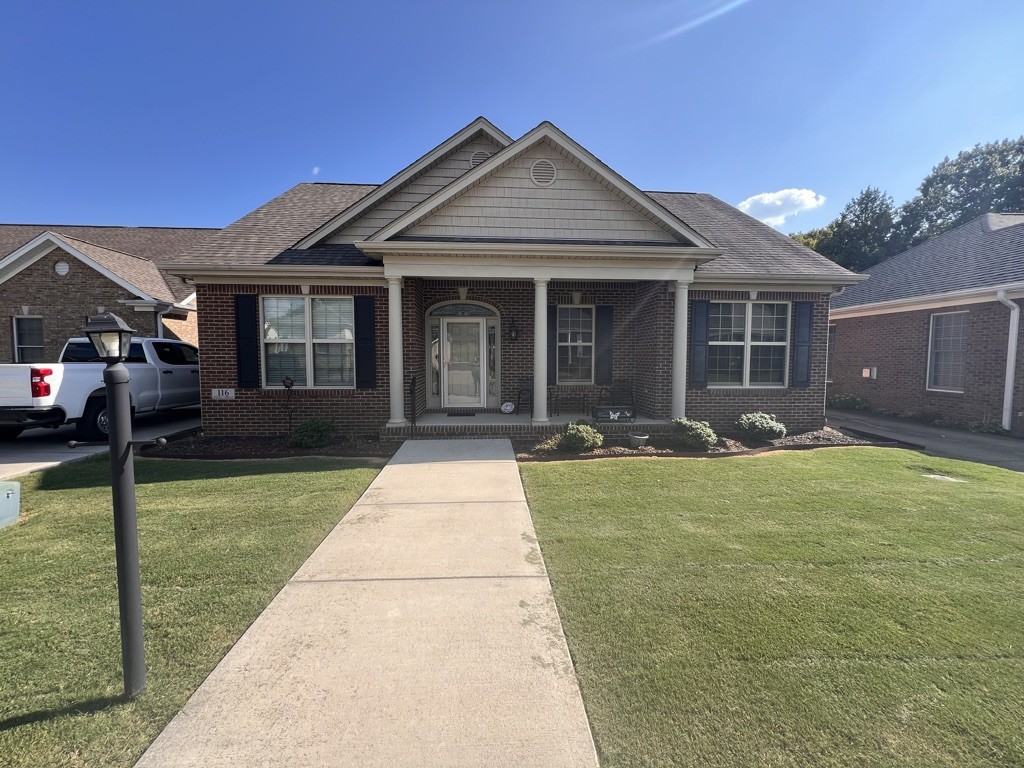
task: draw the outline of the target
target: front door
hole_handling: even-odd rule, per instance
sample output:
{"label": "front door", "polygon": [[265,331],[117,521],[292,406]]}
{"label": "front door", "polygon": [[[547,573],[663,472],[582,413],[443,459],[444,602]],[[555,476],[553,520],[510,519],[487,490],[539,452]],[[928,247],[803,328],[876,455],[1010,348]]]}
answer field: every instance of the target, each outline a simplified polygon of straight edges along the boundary
{"label": "front door", "polygon": [[481,407],[485,406],[486,384],[483,355],[485,319],[453,318],[442,318],[441,332],[441,380],[444,407]]}

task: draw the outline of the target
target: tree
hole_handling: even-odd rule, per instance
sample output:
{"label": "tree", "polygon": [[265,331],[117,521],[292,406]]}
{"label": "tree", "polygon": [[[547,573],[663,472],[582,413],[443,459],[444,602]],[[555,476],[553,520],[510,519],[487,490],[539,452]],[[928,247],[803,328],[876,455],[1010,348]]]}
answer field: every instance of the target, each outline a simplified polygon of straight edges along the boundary
{"label": "tree", "polygon": [[918,194],[901,207],[898,237],[904,246],[909,247],[989,212],[1024,212],[1024,136],[1017,139],[993,142],[962,151],[953,159],[947,157],[932,169],[921,183]]}
{"label": "tree", "polygon": [[890,242],[895,228],[896,209],[892,198],[877,188],[869,187],[862,191],[845,206],[839,217],[823,228],[804,233],[797,233],[792,237],[837,263],[853,271],[862,271],[891,255]]}

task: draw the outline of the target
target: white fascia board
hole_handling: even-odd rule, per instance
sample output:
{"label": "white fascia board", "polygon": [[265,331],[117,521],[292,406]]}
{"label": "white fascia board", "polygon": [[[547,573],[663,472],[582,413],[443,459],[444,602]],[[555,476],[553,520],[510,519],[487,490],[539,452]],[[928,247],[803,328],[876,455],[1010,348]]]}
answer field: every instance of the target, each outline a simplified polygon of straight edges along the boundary
{"label": "white fascia board", "polygon": [[300,240],[293,248],[306,249],[329,237],[364,213],[398,188],[405,184],[441,157],[469,139],[479,131],[486,134],[502,147],[508,146],[513,140],[506,134],[484,118],[480,117],[383,183],[376,189]]}
{"label": "white fascia board", "polygon": [[305,265],[258,265],[246,266],[170,264],[165,266],[165,270],[174,275],[188,278],[199,284],[253,284],[268,283],[294,285],[299,284],[334,285],[386,285],[383,266],[375,267],[356,267]]}
{"label": "white fascia board", "polygon": [[830,313],[831,319],[838,319],[934,309],[950,306],[995,302],[1000,291],[1004,291],[1008,299],[1024,299],[1024,281],[1016,282],[970,289],[860,305],[834,309]]}
{"label": "white fascia board", "polygon": [[712,245],[678,218],[549,122],[544,122],[516,141],[493,155],[482,163],[423,201],[372,235],[369,240],[382,241],[400,234],[404,230],[414,225],[469,188],[546,139],[559,146],[575,156],[627,196],[639,207],[647,211],[656,219],[680,236],[692,242],[699,248],[713,249]]}
{"label": "white fascia board", "polygon": [[410,256],[388,258],[384,266],[385,278],[418,277],[444,279],[479,279],[483,280],[504,279],[521,280],[550,279],[554,280],[669,281],[691,282],[695,264],[682,258],[677,263],[662,261],[638,263],[633,259],[603,260],[568,260],[557,258],[538,258],[525,263],[514,260],[483,257]]}
{"label": "white fascia board", "polygon": [[355,243],[356,247],[371,257],[382,257],[387,261],[396,256],[406,255],[461,256],[483,256],[528,259],[551,257],[559,257],[563,259],[630,259],[638,262],[663,259],[677,260],[683,259],[696,263],[706,262],[722,254],[721,249],[710,248],[706,249],[680,245],[650,246],[536,243],[528,242],[454,242],[432,241],[360,241]]}
{"label": "white fascia board", "polygon": [[792,274],[708,274],[697,272],[693,286],[693,290],[746,291],[808,292],[831,292],[840,287],[861,282],[868,277],[851,273],[847,276]]}
{"label": "white fascia board", "polygon": [[157,301],[147,293],[115,273],[102,266],[67,242],[57,234],[48,231],[41,234],[5,258],[0,264],[0,283],[4,282],[31,266],[55,248],[60,248],[119,286],[135,294],[144,300]]}

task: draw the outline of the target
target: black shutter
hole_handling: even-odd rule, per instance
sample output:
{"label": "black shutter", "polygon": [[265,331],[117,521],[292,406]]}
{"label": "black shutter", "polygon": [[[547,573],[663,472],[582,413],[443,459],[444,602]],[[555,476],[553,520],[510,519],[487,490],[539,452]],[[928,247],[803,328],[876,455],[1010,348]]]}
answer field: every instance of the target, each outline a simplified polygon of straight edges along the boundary
{"label": "black shutter", "polygon": [[811,355],[812,315],[813,303],[808,301],[796,301],[794,305],[794,310],[793,375],[792,386],[798,388],[808,388],[811,383]]}
{"label": "black shutter", "polygon": [[706,300],[695,300],[690,302],[691,308],[690,341],[690,358],[689,375],[691,387],[703,389],[707,387],[708,336],[710,303]]}
{"label": "black shutter", "polygon": [[553,387],[557,382],[557,305],[549,305],[547,309],[548,314],[547,321],[548,343],[547,351],[548,355],[547,366],[547,373],[548,385]]}
{"label": "black shutter", "polygon": [[259,351],[260,337],[257,295],[235,295],[236,345],[237,384],[238,388],[260,388]]}
{"label": "black shutter", "polygon": [[356,385],[357,389],[376,389],[376,331],[375,302],[373,296],[356,296],[354,300],[355,346]]}
{"label": "black shutter", "polygon": [[595,361],[594,380],[597,385],[611,384],[613,380],[613,306],[597,306],[595,316]]}

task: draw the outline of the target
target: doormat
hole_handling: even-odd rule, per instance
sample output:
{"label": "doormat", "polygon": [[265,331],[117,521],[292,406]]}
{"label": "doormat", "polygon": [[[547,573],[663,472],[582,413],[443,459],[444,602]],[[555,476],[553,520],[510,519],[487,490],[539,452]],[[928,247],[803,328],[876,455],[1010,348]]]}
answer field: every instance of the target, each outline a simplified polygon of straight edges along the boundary
{"label": "doormat", "polygon": [[476,414],[473,412],[450,412],[446,415],[449,417],[474,417]]}

